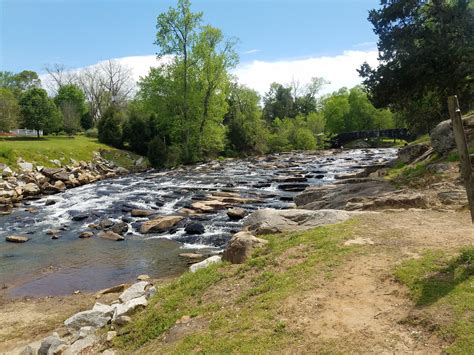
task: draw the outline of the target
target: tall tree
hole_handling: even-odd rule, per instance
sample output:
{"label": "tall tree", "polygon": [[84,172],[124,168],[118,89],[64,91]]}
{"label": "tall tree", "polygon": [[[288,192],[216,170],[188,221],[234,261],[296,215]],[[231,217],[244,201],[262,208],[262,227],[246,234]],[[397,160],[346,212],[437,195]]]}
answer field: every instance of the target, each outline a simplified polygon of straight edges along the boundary
{"label": "tall tree", "polygon": [[288,117],[295,117],[293,109],[294,103],[291,87],[286,87],[281,84],[277,83],[272,83],[269,91],[265,95],[263,99],[264,106],[263,113],[265,119],[269,122],[271,122],[278,118],[282,119]]}
{"label": "tall tree", "polygon": [[47,93],[44,89],[36,88],[30,88],[22,94],[19,104],[21,113],[22,123],[25,128],[37,130],[38,139],[40,136],[40,130],[47,128],[49,123],[56,118],[57,110],[53,101],[48,97]]}
{"label": "tall tree", "polygon": [[165,13],[160,14],[157,19],[157,31],[155,44],[159,46],[158,56],[171,55],[175,56],[175,64],[180,64],[181,68],[179,78],[181,82],[182,92],[182,96],[179,109],[181,111],[178,116],[182,122],[185,154],[189,159],[190,155],[189,147],[190,143],[190,132],[191,126],[189,122],[190,93],[191,69],[196,65],[196,61],[191,59],[190,55],[195,45],[198,36],[197,33],[202,20],[202,13],[192,13],[190,8],[191,4],[189,0],[178,0],[177,8],[171,8]]}
{"label": "tall tree", "polygon": [[379,36],[378,46],[379,54],[379,66],[372,69],[366,62],[359,71],[370,94],[372,102],[379,107],[392,107],[403,113],[408,124],[417,131],[427,131],[446,116],[446,97],[457,93],[466,110],[474,104],[474,3],[469,0],[381,0],[381,7],[370,11],[369,20],[373,25],[375,34]]}
{"label": "tall tree", "polygon": [[4,88],[0,88],[0,131],[7,132],[14,128],[16,128],[19,120],[19,107],[17,99],[14,94],[10,89]]}
{"label": "tall tree", "polygon": [[88,114],[88,109],[83,91],[77,86],[73,84],[65,84],[59,87],[58,93],[54,99],[56,106],[61,110],[64,121],[64,130],[69,134],[73,134],[79,130],[80,131],[82,119]]}

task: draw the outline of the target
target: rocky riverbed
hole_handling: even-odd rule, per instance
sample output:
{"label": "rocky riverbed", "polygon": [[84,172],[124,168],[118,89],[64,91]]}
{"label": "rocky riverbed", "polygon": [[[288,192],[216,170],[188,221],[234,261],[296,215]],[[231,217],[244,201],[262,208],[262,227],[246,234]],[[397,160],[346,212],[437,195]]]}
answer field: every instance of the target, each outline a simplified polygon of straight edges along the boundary
{"label": "rocky riverbed", "polygon": [[[295,207],[293,200],[296,194],[307,188],[331,183],[343,176],[356,176],[369,167],[383,165],[396,156],[396,149],[366,149],[345,151],[330,151],[310,153],[299,152],[238,160],[217,161],[166,171],[133,174],[99,181],[70,189],[56,195],[23,199],[11,213],[0,217],[0,285],[9,296],[33,296],[69,294],[77,290],[91,291],[133,280],[140,274],[148,274],[154,277],[164,277],[180,273],[189,266],[189,253],[200,254],[204,257],[221,252],[233,234],[241,230],[247,214],[257,209],[266,208],[286,209]],[[18,241],[6,238],[21,237]]]}

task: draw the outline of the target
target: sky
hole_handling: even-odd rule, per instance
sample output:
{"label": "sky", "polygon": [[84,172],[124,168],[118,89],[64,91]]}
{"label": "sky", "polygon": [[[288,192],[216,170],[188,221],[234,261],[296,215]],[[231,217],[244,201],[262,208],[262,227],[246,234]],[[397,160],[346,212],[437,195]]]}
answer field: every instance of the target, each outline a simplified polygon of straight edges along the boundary
{"label": "sky", "polygon": [[[367,19],[369,10],[378,6],[378,0],[193,0],[192,10],[204,12],[204,22],[220,28],[226,36],[238,38],[237,52],[240,56],[240,63],[234,71],[240,81],[262,93],[266,91],[271,82],[290,83],[293,79],[303,84],[316,75],[322,77],[331,82],[324,91],[336,90],[342,86],[353,86],[361,82],[356,70],[365,60],[372,64],[377,64],[376,38]],[[103,60],[116,59],[133,69],[135,80],[146,74],[150,66],[156,65],[156,55],[158,48],[153,44],[156,31],[156,16],[174,5],[176,1],[162,0],[0,0],[0,70],[16,72],[26,69],[44,73],[46,65],[60,63],[72,69],[94,65]]]}

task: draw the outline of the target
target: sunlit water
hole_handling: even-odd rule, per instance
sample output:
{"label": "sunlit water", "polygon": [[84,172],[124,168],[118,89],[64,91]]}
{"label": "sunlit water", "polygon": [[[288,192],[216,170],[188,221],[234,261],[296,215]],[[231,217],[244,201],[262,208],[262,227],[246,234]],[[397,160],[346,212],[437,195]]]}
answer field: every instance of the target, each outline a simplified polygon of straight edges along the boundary
{"label": "sunlit water", "polygon": [[[367,165],[380,164],[392,159],[396,153],[396,149],[364,149],[326,155],[306,153],[295,153],[243,160],[228,160],[220,162],[212,162],[164,172],[151,172],[98,182],[69,190],[64,193],[31,201],[8,216],[0,217],[0,286],[5,285],[10,296],[33,296],[69,294],[76,290],[90,291],[133,280],[140,274],[148,274],[154,277],[164,277],[178,274],[187,268],[187,261],[178,255],[184,252],[198,250],[206,254],[216,253],[222,250],[233,233],[241,228],[242,222],[229,221],[225,210],[189,218],[171,233],[140,235],[139,228],[145,218],[132,218],[125,210],[132,208],[153,209],[160,215],[169,215],[215,191],[239,192],[244,197],[260,198],[262,202],[240,206],[250,210],[266,207],[281,208],[293,208],[292,197],[297,193],[280,191],[275,178],[293,176],[300,174],[309,176],[307,184],[314,185],[332,183],[337,174],[358,172]],[[96,223],[105,218],[128,222],[128,231],[125,235],[125,241],[115,242],[95,237],[88,239],[79,239],[78,235],[92,223]],[[196,236],[185,235],[184,227],[191,218],[205,225],[205,234]],[[6,235],[28,235],[31,239],[25,244],[14,244],[5,242]],[[54,241],[45,232],[49,229],[61,229],[60,238]],[[82,221],[73,221],[72,216],[86,213],[89,217]],[[56,205],[44,206],[47,198],[57,200]],[[37,213],[29,213],[25,208],[36,208]]]}

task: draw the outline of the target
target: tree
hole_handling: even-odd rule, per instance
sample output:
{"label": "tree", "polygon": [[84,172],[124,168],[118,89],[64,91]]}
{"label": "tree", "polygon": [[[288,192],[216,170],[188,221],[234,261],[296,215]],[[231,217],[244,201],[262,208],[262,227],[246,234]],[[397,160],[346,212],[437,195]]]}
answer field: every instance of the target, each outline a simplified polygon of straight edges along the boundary
{"label": "tree", "polygon": [[100,142],[110,145],[117,148],[121,148],[123,145],[123,131],[122,127],[124,120],[124,114],[120,111],[118,107],[114,106],[110,106],[104,113],[100,120],[98,124],[98,137]]}
{"label": "tree", "polygon": [[189,121],[190,117],[189,109],[190,105],[190,81],[191,69],[197,64],[195,60],[191,60],[191,54],[198,36],[197,34],[202,18],[202,13],[192,13],[190,9],[191,4],[189,0],[178,0],[177,8],[169,8],[168,12],[160,14],[157,19],[157,31],[155,44],[159,46],[160,50],[157,56],[171,55],[175,56],[175,65],[179,66],[178,75],[181,86],[181,99],[179,103],[179,112],[178,117],[181,121],[181,126],[183,130],[183,134],[185,154],[187,161],[191,158],[189,149],[191,136],[191,125]]}
{"label": "tree", "polygon": [[269,91],[265,95],[263,99],[264,106],[263,111],[263,115],[266,121],[271,122],[278,118],[282,119],[288,117],[294,117],[293,108],[294,104],[291,87],[286,87],[281,84],[277,83],[272,83]]}
{"label": "tree", "polygon": [[[88,109],[83,91],[77,86],[73,84],[65,84],[60,86],[57,94],[54,100],[56,105],[61,111],[64,121],[64,130],[71,135],[77,132],[81,127],[82,118],[87,115]],[[91,127],[84,127],[85,130]]]}
{"label": "tree", "polygon": [[15,96],[11,90],[6,88],[0,88],[0,132],[9,132],[11,129],[16,128],[19,120],[19,107],[18,102]]}
{"label": "tree", "polygon": [[51,65],[46,66],[45,69],[48,74],[49,80],[46,81],[46,84],[51,93],[57,93],[62,86],[74,84],[77,82],[77,73],[71,70],[67,70],[64,64],[56,63]]}
{"label": "tree", "polygon": [[260,97],[257,92],[244,86],[233,83],[228,98],[228,111],[223,122],[228,126],[227,134],[229,147],[232,153],[257,154],[261,154],[267,152],[267,141],[269,132],[263,119],[260,107],[259,108]]}
{"label": "tree", "polygon": [[474,105],[474,6],[471,0],[435,0],[431,1],[421,0],[402,0],[392,1],[382,0],[380,9],[370,10],[369,19],[373,26],[375,34],[379,36],[378,47],[380,65],[376,68],[371,68],[366,62],[359,71],[369,92],[371,100],[377,107],[390,107],[402,113],[411,128],[419,132],[426,132],[446,116],[446,96],[457,94],[465,110]]}
{"label": "tree", "polygon": [[57,111],[54,102],[48,97],[47,93],[44,89],[36,88],[31,88],[22,93],[19,103],[23,127],[36,130],[38,138],[40,137],[40,130],[44,130],[50,122],[55,119],[55,115],[57,115]]}
{"label": "tree", "polygon": [[39,78],[37,73],[33,71],[25,70],[15,75],[14,76],[14,87],[19,89],[21,92],[34,88],[39,88],[41,85],[41,81]]}

